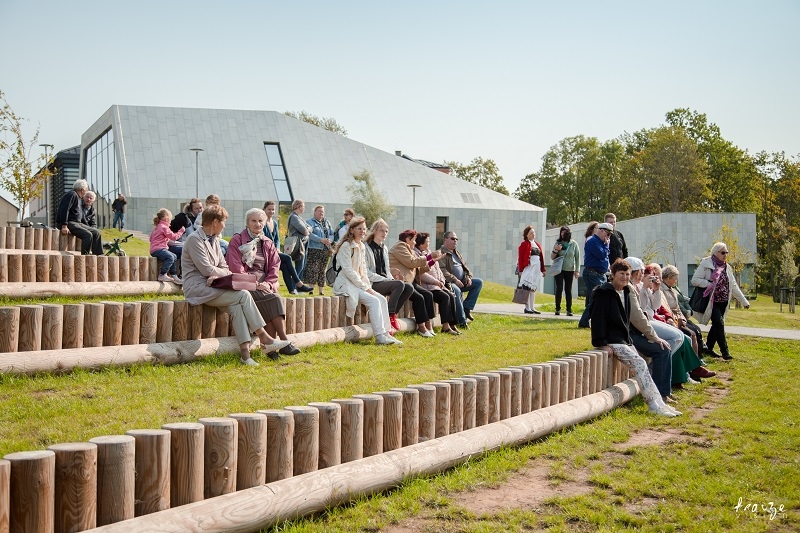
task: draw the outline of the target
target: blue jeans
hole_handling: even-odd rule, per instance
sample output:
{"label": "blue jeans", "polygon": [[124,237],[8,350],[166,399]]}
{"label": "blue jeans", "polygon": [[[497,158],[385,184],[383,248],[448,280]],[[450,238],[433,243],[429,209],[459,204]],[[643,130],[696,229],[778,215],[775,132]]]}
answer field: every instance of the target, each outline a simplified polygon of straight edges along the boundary
{"label": "blue jeans", "polygon": [[583,274],[584,282],[586,290],[586,303],[585,308],[579,322],[578,326],[588,328],[590,325],[590,308],[592,301],[594,289],[606,281],[605,275],[593,270],[584,269]]}
{"label": "blue jeans", "polygon": [[291,293],[296,290],[296,283],[300,281],[300,279],[295,269],[290,256],[287,254],[279,252],[279,255],[281,263],[280,268],[286,288]]}
{"label": "blue jeans", "polygon": [[662,396],[666,396],[671,394],[672,377],[672,357],[670,348],[661,348],[658,344],[649,342],[645,336],[632,330],[630,336],[634,346],[640,353],[652,359],[652,378],[657,388]]}
{"label": "blue jeans", "polygon": [[159,273],[164,274],[168,273],[172,275],[176,274],[176,255],[173,253],[166,249],[162,249],[151,252],[151,256],[163,261],[163,263]]}
{"label": "blue jeans", "polygon": [[[470,286],[461,288],[452,283],[452,289],[455,296],[456,308],[454,313],[457,324],[466,323],[466,319],[465,310],[472,311],[474,308],[482,288],[482,280],[478,278],[472,278]],[[467,297],[462,300],[462,293],[467,292]]]}
{"label": "blue jeans", "polygon": [[116,228],[119,221],[119,228],[121,231],[124,227],[124,223],[125,213],[121,211],[115,211],[112,226],[112,228]]}

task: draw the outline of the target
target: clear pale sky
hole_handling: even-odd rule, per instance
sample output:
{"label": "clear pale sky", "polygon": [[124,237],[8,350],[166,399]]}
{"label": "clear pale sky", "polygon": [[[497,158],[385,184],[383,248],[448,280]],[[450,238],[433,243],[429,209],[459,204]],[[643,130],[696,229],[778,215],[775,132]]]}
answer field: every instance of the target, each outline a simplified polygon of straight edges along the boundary
{"label": "clear pale sky", "polygon": [[643,2],[639,1],[489,2],[218,1],[148,0],[133,2],[0,0],[0,87],[16,112],[41,127],[40,141],[63,149],[79,144],[82,133],[112,104],[311,112],[335,119],[349,131],[347,137],[390,152],[401,150],[410,156],[437,162],[451,159],[465,164],[477,156],[494,159],[512,193],[526,174],[537,171],[545,152],[564,137],[582,134],[605,141],[623,133],[661,125],[666,112],[683,106],[706,114],[730,141],[753,154],[762,150],[800,154],[800,30],[800,3],[796,0]]}

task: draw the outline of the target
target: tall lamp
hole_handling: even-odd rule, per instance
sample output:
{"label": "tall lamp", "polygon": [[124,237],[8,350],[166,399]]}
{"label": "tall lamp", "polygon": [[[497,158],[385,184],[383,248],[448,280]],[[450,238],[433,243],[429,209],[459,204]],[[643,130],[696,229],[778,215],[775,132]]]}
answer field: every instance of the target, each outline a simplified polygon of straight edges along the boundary
{"label": "tall lamp", "polygon": [[[44,188],[44,202],[46,223],[49,225],[50,220],[49,213],[48,192],[48,188],[47,177],[45,177]],[[45,163],[46,167],[49,167],[48,149],[54,149],[54,145],[50,144],[39,144],[39,146],[44,148],[45,156]]]}
{"label": "tall lamp", "polygon": [[195,197],[198,198],[199,196],[199,153],[205,150],[200,148],[196,147],[189,150],[194,152],[196,156],[196,192]]}
{"label": "tall lamp", "polygon": [[415,184],[409,184],[411,185],[407,185],[407,187],[412,189],[412,229],[416,229],[415,222],[415,203],[416,189],[421,187],[421,185]]}

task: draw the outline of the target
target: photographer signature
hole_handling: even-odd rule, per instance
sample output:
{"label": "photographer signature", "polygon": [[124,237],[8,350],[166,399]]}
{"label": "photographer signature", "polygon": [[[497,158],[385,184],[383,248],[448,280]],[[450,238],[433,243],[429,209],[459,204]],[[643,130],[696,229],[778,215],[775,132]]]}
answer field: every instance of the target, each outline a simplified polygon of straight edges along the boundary
{"label": "photographer signature", "polygon": [[743,503],[743,498],[739,497],[738,502],[734,507],[734,509],[738,515],[740,511],[742,512],[749,513],[754,516],[758,515],[760,513],[764,513],[768,514],[770,520],[774,520],[778,514],[784,515],[785,511],[783,503],[776,507],[774,502],[762,503]]}

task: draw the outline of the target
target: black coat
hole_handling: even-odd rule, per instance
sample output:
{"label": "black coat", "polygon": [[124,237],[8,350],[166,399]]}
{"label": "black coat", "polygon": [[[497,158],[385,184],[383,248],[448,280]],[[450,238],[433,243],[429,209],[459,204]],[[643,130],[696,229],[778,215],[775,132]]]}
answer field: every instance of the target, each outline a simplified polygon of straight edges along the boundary
{"label": "black coat", "polygon": [[620,232],[615,230],[610,234],[609,251],[609,266],[613,264],[617,258],[627,258],[629,254],[628,251],[623,234]]}
{"label": "black coat", "polygon": [[181,228],[187,229],[187,228],[195,223],[196,217],[185,212],[186,211],[182,211],[177,214],[170,224],[170,229],[173,233],[177,232]]}
{"label": "black coat", "polygon": [[82,200],[76,191],[72,190],[63,196],[59,205],[56,218],[56,226],[58,229],[70,222],[83,223],[84,217],[82,207]]}
{"label": "black coat", "polygon": [[592,346],[599,347],[611,344],[632,344],[629,331],[630,317],[630,286],[626,285],[623,290],[625,306],[611,283],[607,282],[595,288],[591,305],[591,328]]}

